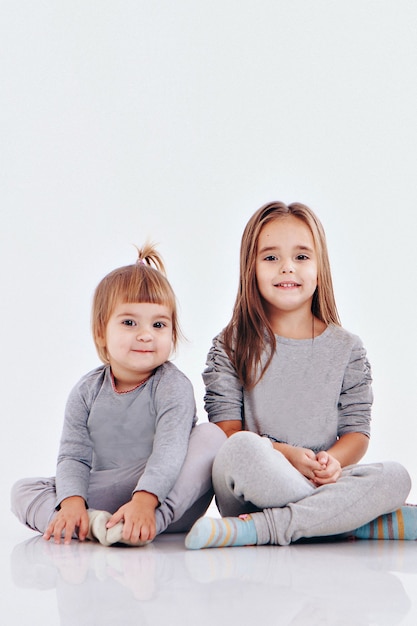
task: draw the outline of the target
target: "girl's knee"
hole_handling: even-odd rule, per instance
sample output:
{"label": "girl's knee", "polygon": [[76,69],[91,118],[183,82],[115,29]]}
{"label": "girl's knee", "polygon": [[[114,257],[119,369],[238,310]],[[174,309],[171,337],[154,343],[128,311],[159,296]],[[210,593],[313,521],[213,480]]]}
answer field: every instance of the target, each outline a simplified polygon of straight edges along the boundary
{"label": "girl's knee", "polygon": [[240,431],[230,436],[223,448],[227,448],[228,453],[243,455],[250,455],[251,457],[259,453],[263,456],[266,451],[273,449],[270,440],[249,431]]}
{"label": "girl's knee", "polygon": [[198,455],[210,457],[214,459],[218,452],[225,442],[227,438],[224,432],[219,427],[212,423],[206,423],[198,424],[192,431],[189,445],[191,450],[195,450]]}
{"label": "girl's knee", "polygon": [[193,430],[191,436],[197,438],[197,437],[207,443],[220,446],[226,441],[227,437],[223,430],[213,423],[209,422],[205,422],[197,425]]}
{"label": "girl's knee", "polygon": [[247,466],[249,460],[251,466],[261,463],[273,448],[269,440],[249,431],[240,431],[231,436],[224,442],[217,455],[214,463],[215,471],[220,472],[228,471],[235,467]]}
{"label": "girl's knee", "polygon": [[26,478],[18,480],[12,487],[11,492],[11,510],[21,522],[35,529],[33,520],[28,520],[34,513],[34,506],[35,500],[39,508],[46,499],[47,501],[46,506],[49,516],[53,513],[55,504],[55,478]]}
{"label": "girl's knee", "polygon": [[404,466],[397,462],[390,461],[388,462],[382,463],[384,470],[384,474],[385,482],[389,482],[393,491],[397,495],[400,502],[404,503],[410,492],[412,483],[410,475]]}
{"label": "girl's knee", "polygon": [[11,506],[11,510],[18,519],[24,523],[26,522],[26,500],[27,488],[29,483],[29,479],[21,479],[16,481],[12,487],[10,496]]}
{"label": "girl's knee", "polygon": [[372,480],[372,491],[376,494],[380,494],[380,498],[385,498],[387,507],[393,510],[401,506],[405,501],[411,489],[411,481],[409,473],[400,463],[392,461],[386,461],[373,464],[363,465],[357,465],[352,467],[352,474],[360,476],[367,477]]}

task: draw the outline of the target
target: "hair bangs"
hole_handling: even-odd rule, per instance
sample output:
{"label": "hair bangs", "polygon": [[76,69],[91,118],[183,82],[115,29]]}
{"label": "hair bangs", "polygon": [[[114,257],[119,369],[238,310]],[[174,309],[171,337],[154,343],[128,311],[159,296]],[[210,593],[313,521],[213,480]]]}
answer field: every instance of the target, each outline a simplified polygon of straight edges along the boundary
{"label": "hair bangs", "polygon": [[158,271],[149,267],[143,267],[139,265],[134,266],[120,286],[118,290],[118,301],[122,300],[125,302],[140,302],[164,305],[170,308],[171,310],[175,308],[175,298],[172,290],[166,278]]}

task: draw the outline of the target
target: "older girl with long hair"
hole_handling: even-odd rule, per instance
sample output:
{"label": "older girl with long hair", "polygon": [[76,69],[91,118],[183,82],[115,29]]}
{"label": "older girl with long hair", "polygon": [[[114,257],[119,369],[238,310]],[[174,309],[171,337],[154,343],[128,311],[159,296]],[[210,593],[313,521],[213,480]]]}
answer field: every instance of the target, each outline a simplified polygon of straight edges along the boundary
{"label": "older girl with long hair", "polygon": [[403,505],[411,487],[408,472],[397,462],[358,465],[368,448],[372,402],[371,370],[361,339],[341,327],[335,301],[325,236],[321,223],[307,206],[297,203],[287,206],[280,202],[272,202],[259,209],[248,222],[242,238],[240,262],[240,282],[231,322],[214,340],[203,376],[206,386],[205,403],[210,422],[215,423],[228,437],[216,457],[213,468],[213,482],[221,519],[203,518],[196,523],[186,539],[186,546],[191,549],[225,546],[267,544],[287,545],[300,539],[349,533],[357,537],[404,538],[416,539],[417,535],[417,508]]}

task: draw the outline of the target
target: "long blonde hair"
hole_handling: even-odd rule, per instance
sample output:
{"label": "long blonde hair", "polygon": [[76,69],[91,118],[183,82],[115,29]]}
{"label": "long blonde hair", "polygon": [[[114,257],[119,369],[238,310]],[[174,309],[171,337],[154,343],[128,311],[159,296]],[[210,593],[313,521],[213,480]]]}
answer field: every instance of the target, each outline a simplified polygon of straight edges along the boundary
{"label": "long blonde hair", "polygon": [[[325,234],[321,223],[310,208],[300,203],[293,203],[288,206],[281,202],[271,202],[261,207],[251,218],[247,224],[242,237],[240,255],[240,282],[231,320],[223,332],[223,338],[226,351],[236,371],[243,386],[248,389],[253,388],[262,377],[270,363],[276,348],[276,339],[266,315],[256,280],[256,260],[259,236],[263,227],[270,222],[291,215],[303,221],[311,231],[317,255],[318,275],[318,283],[312,302],[312,314],[326,324],[341,325],[336,306]],[[259,369],[262,357],[266,350],[267,356],[265,364]]]}
{"label": "long blonde hair", "polygon": [[91,320],[93,338],[100,359],[105,363],[109,362],[106,350],[101,341],[105,336],[107,324],[118,302],[129,303],[153,303],[167,306],[172,314],[172,330],[173,348],[176,348],[181,331],[179,327],[175,294],[166,276],[164,264],[154,245],[147,243],[138,252],[138,257],[136,263],[118,268],[106,275],[99,283],[94,293]]}

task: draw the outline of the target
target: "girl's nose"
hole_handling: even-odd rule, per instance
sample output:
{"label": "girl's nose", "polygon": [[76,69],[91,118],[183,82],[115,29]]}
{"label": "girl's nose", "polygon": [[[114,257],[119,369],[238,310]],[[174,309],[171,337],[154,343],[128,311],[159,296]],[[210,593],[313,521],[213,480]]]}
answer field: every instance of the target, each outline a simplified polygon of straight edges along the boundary
{"label": "girl's nose", "polygon": [[281,267],[281,273],[293,273],[294,271],[294,269],[292,264],[290,261],[286,261],[285,263],[284,261]]}
{"label": "girl's nose", "polygon": [[137,332],[136,338],[138,341],[142,341],[147,342],[152,340],[152,337],[150,332],[146,330],[143,329]]}

